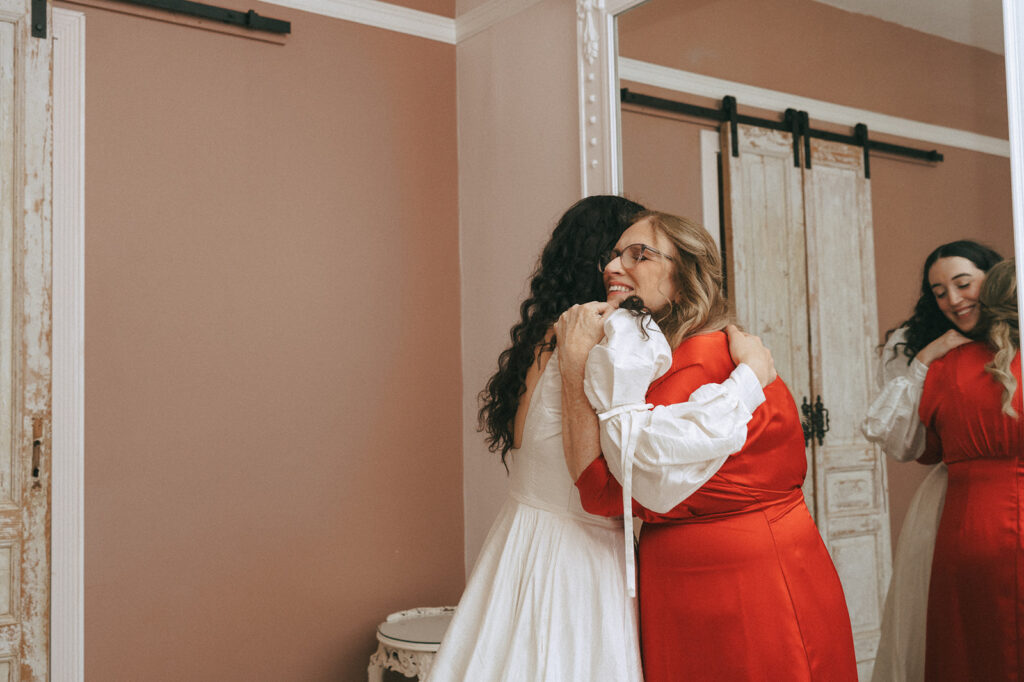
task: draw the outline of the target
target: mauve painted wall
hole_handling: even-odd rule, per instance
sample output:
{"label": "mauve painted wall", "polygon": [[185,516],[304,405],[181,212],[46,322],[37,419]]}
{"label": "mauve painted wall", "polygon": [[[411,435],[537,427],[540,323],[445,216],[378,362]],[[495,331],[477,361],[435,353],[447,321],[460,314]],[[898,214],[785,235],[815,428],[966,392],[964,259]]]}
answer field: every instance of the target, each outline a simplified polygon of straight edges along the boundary
{"label": "mauve painted wall", "polygon": [[[653,0],[620,18],[620,50],[623,55],[692,72],[881,113],[1005,139],[1008,135],[1003,56],[806,0],[720,0],[681,3],[670,0]],[[943,163],[931,166],[877,154],[871,158],[873,215],[880,331],[895,326],[909,315],[920,284],[920,269],[926,255],[938,244],[961,238],[980,239],[1009,256],[1013,250],[1009,159],[915,140],[901,140],[875,134],[878,139],[925,148],[937,148],[946,156]],[[633,198],[701,217],[698,131],[707,124],[685,123],[638,113],[623,115],[624,185]],[[888,468],[894,542],[911,498],[926,470],[918,465],[890,462]],[[637,90],[711,107],[713,101],[626,83]],[[778,112],[747,111],[755,115],[778,116]]]}
{"label": "mauve painted wall", "polygon": [[499,353],[509,344],[509,329],[518,319],[519,303],[526,294],[529,275],[559,216],[580,197],[576,57],[576,16],[574,4],[565,0],[543,0],[458,44],[459,190],[462,259],[463,431],[466,571],[472,567],[495,516],[505,499],[509,480],[497,454],[488,453],[482,434],[477,431],[477,395],[496,368]]}
{"label": "mauve painted wall", "polygon": [[450,18],[455,17],[456,4],[456,0],[393,0],[390,4],[401,6],[407,8],[434,14]]}
{"label": "mauve painted wall", "polygon": [[293,22],[284,47],[78,6],[87,15],[86,136],[86,673],[89,680],[359,680],[375,647],[374,627],[389,611],[456,602],[464,582],[459,248],[454,46],[255,2],[257,12]]}

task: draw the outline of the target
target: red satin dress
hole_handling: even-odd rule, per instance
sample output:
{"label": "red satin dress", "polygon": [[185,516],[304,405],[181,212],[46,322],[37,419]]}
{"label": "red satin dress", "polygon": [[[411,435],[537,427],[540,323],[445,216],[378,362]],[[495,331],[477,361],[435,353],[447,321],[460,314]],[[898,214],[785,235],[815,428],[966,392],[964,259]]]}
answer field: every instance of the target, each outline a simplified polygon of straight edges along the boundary
{"label": "red satin dress", "polygon": [[[848,682],[857,680],[854,646],[847,606],[837,572],[806,506],[801,489],[806,472],[804,440],[795,402],[780,378],[765,388],[766,402],[755,411],[743,449],[732,456],[702,488],[666,514],[656,514],[633,502],[634,514],[645,521],[639,543],[638,584],[644,674],[646,682],[738,680]],[[692,336],[675,350],[671,370],[650,386],[647,402],[664,405],[685,401],[701,384],[725,382],[734,368],[724,332]],[[602,456],[583,472],[576,484],[587,512],[621,516],[621,487],[610,473]]]}
{"label": "red satin dress", "polygon": [[[983,368],[994,356],[986,345],[976,342],[959,347],[931,365],[924,385],[919,414],[927,430],[926,450],[919,461],[931,463],[943,460],[948,466],[948,487],[934,550],[927,615],[925,677],[928,682],[978,680],[987,682],[1020,680],[1024,674],[1024,550],[1021,531],[1024,490],[1024,419],[1014,419],[1001,412],[1002,388]],[[1019,415],[1024,415],[1020,386],[1021,370],[1019,352],[1011,365],[1019,383],[1012,404]]]}

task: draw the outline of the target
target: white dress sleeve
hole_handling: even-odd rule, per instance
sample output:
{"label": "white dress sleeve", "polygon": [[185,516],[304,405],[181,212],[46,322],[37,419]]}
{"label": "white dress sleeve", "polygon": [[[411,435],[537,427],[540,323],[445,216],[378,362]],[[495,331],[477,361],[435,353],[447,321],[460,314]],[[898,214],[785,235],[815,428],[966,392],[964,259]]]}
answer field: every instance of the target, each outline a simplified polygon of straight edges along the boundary
{"label": "white dress sleeve", "polygon": [[650,384],[670,369],[672,358],[671,349],[655,323],[647,320],[646,339],[640,328],[640,319],[627,311],[615,311],[605,322],[605,339],[591,351],[587,361],[584,387],[588,398],[601,419],[601,446],[611,472],[621,484],[627,475],[624,455],[630,449],[632,498],[651,511],[662,513],[669,511],[698,489],[717,472],[728,456],[740,450],[746,441],[748,424],[754,410],[766,399],[753,369],[741,363],[724,383],[703,385],[684,403],[655,407],[646,403],[645,396]]}
{"label": "white dress sleeve", "polygon": [[899,461],[912,461],[922,454],[925,444],[925,428],[917,414],[928,368],[915,358],[908,364],[903,353],[894,354],[895,344],[905,342],[906,328],[901,328],[892,334],[884,347],[878,372],[878,383],[882,389],[870,406],[862,424],[862,432],[868,440],[879,444],[886,454]]}
{"label": "white dress sleeve", "polygon": [[628,594],[635,597],[635,569],[632,540],[632,499],[654,512],[663,513],[673,508],[713,477],[728,456],[742,449],[752,413],[765,399],[759,382],[751,368],[741,363],[724,383],[702,385],[686,403],[656,407],[644,401],[650,384],[670,369],[673,353],[663,334],[654,322],[625,310],[617,310],[604,321],[605,339],[589,353],[585,372],[584,389],[601,422],[601,444],[609,469],[622,486],[624,518],[623,543]]}

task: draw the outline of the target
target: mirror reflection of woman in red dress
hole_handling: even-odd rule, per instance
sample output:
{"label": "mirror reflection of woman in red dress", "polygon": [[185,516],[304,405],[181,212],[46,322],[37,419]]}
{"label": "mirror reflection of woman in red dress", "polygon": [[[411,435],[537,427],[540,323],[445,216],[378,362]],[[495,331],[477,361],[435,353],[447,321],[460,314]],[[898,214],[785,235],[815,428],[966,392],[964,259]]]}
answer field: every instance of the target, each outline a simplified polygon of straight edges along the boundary
{"label": "mirror reflection of woman in red dress", "polygon": [[948,487],[935,545],[927,615],[925,677],[928,682],[975,680],[1019,680],[1024,672],[1024,547],[1021,528],[1024,517],[1024,433],[1016,281],[1013,259],[992,267],[981,289],[983,340],[960,346],[930,366],[924,386],[919,415],[927,430],[925,450],[919,461],[929,464],[944,461],[948,468]]}
{"label": "mirror reflection of woman in red dress", "polygon": [[[880,391],[870,405],[861,427],[864,435],[898,463],[915,461],[924,451],[926,430],[918,414],[923,387],[930,365],[956,347],[970,342],[980,317],[980,291],[986,272],[1003,259],[997,252],[975,241],[961,240],[937,246],[924,261],[919,295],[910,318],[887,333],[878,373]],[[947,468],[941,462],[931,468],[910,501],[895,545],[891,581],[886,596],[878,648],[872,673],[872,682],[924,682],[925,630],[930,574],[936,535],[947,486]]]}

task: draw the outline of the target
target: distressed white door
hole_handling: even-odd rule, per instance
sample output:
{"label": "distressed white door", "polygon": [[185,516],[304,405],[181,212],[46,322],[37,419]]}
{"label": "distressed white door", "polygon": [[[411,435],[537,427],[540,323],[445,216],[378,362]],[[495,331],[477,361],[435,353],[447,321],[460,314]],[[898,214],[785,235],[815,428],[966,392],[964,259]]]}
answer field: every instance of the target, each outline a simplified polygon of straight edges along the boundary
{"label": "distressed white door", "polygon": [[735,302],[738,319],[765,340],[775,356],[778,370],[800,405],[805,397],[812,405],[819,395],[830,414],[830,427],[821,444],[813,440],[808,449],[808,477],[804,484],[805,496],[840,575],[851,616],[860,678],[869,680],[878,640],[882,606],[891,570],[888,507],[884,457],[860,435],[859,421],[869,400],[877,322],[869,181],[864,176],[862,149],[812,139],[811,168],[795,163],[792,137],[788,133],[740,125],[738,129],[739,157],[732,157],[729,127],[723,126],[723,185],[730,296]]}
{"label": "distressed white door", "polygon": [[48,680],[49,598],[49,502],[50,492],[49,459],[51,399],[50,360],[51,315],[50,308],[50,283],[52,167],[51,31],[46,38],[31,37],[31,0],[0,0],[0,682]]}
{"label": "distressed white door", "polygon": [[[723,191],[728,200],[723,201],[729,296],[739,322],[762,339],[771,350],[778,370],[798,403],[811,392],[802,170],[794,166],[792,138],[788,133],[747,126],[739,126],[740,156],[732,157],[728,152],[731,144],[727,125],[723,138]],[[813,451],[808,447],[808,475],[804,485],[805,498],[812,514],[816,512]]]}
{"label": "distressed white door", "polygon": [[815,443],[815,483],[817,490],[817,523],[832,555],[845,589],[852,622],[861,680],[869,678],[878,643],[883,604],[891,572],[891,552],[885,460],[879,449],[862,437],[859,426],[873,389],[874,349],[878,339],[870,185],[865,176],[862,149],[841,143],[811,140],[811,168],[803,168],[810,322],[812,393],[820,397],[830,413],[830,428],[820,445]]}

